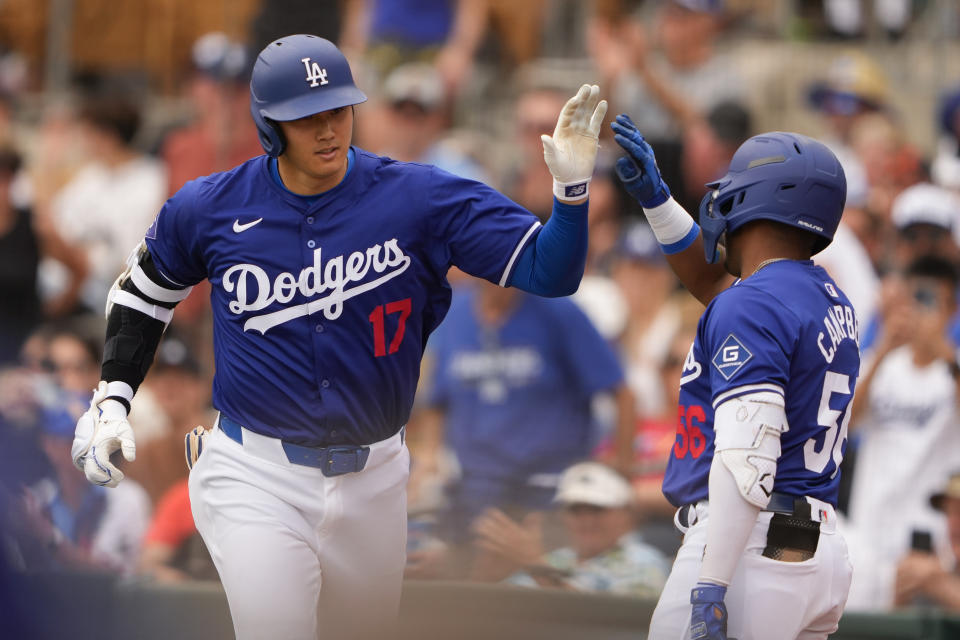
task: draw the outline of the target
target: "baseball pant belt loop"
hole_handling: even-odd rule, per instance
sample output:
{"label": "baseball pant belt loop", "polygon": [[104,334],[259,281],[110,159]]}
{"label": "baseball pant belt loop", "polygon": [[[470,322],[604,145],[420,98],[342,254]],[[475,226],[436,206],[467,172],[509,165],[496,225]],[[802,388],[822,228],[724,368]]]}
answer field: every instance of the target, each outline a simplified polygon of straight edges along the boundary
{"label": "baseball pant belt loop", "polygon": [[[363,470],[369,457],[370,448],[366,446],[348,445],[342,445],[323,447],[310,447],[280,440],[282,448],[290,463],[316,468],[326,477],[333,477]],[[221,413],[218,422],[218,426],[229,438],[242,445],[243,441],[243,426],[239,423]]]}

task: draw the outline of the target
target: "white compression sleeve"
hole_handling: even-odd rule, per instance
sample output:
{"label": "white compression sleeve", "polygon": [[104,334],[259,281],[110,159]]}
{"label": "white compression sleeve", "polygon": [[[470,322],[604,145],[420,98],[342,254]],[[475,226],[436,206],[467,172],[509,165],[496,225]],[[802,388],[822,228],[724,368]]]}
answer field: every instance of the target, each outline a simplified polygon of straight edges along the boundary
{"label": "white compression sleeve", "polygon": [[748,502],[741,494],[734,476],[719,458],[715,456],[712,463],[709,478],[709,511],[707,519],[707,541],[698,580],[728,586],[731,580],[761,509]]}

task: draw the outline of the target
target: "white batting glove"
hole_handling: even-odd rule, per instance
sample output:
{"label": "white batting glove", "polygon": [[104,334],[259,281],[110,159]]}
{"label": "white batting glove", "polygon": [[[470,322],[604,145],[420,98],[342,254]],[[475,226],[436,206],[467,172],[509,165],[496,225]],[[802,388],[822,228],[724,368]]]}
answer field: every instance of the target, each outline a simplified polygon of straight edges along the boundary
{"label": "white batting glove", "polygon": [[125,475],[110,462],[110,455],[120,449],[125,459],[132,462],[135,458],[135,444],[133,431],[127,419],[126,409],[120,402],[107,398],[107,382],[101,381],[95,390],[89,408],[79,419],[76,428],[71,453],[75,466],[84,472],[88,481],[96,485],[115,488]]}
{"label": "white batting glove", "polygon": [[579,89],[578,93],[567,102],[562,110],[552,136],[542,135],[545,162],[554,178],[554,194],[560,201],[573,201],[587,196],[599,146],[598,139],[600,129],[607,110],[607,101],[599,99],[599,86],[585,84]]}

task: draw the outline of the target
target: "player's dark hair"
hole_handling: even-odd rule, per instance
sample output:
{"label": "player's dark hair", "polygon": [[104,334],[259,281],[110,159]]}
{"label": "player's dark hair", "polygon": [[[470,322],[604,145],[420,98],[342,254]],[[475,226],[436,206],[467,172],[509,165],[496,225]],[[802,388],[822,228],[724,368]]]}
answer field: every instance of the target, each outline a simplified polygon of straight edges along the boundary
{"label": "player's dark hair", "polygon": [[960,283],[960,276],[955,265],[950,261],[941,257],[933,255],[924,255],[919,257],[909,264],[904,273],[906,277],[913,278],[927,278],[947,282],[951,285],[951,289],[955,289]]}
{"label": "player's dark hair", "polygon": [[79,118],[97,128],[115,135],[125,145],[131,144],[139,129],[141,121],[140,111],[136,105],[121,97],[112,96],[108,97],[93,97],[86,100],[80,110]]}

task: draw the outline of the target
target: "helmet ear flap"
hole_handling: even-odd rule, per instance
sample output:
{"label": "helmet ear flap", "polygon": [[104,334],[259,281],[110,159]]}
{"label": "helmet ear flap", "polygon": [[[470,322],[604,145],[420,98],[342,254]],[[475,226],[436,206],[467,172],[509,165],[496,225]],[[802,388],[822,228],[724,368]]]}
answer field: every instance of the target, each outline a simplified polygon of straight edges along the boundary
{"label": "helmet ear flap", "polygon": [[[263,118],[267,126],[259,132],[262,144],[266,148],[269,143],[269,148],[267,152],[271,157],[277,157],[282,154],[285,149],[286,144],[285,139],[279,124],[273,120],[268,118]],[[264,141],[263,137],[266,137],[266,141]]]}
{"label": "helmet ear flap", "polygon": [[285,149],[285,139],[279,124],[275,121],[262,115],[254,103],[251,109],[257,129],[258,137],[263,148],[267,155],[275,158],[282,154]]}

